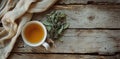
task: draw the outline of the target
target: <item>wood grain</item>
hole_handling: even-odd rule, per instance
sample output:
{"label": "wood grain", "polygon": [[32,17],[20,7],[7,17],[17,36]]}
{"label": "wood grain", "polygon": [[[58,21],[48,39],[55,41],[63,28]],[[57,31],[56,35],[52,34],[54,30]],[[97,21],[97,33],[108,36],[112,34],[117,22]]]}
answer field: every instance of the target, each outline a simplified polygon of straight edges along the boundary
{"label": "wood grain", "polygon": [[[63,42],[59,41],[55,41],[56,48],[52,47],[48,50],[46,50],[42,47],[41,46],[39,47],[33,47],[35,48],[27,46],[25,43],[24,44],[22,40],[20,44],[20,40],[19,43],[18,42],[17,47],[12,51],[15,52],[24,52],[39,53],[96,53],[109,55],[110,54],[114,54],[116,52],[120,52],[120,39],[119,41],[120,35],[120,30],[88,30],[72,29],[68,29],[60,40],[63,40]],[[19,39],[21,39],[20,37]]]}
{"label": "wood grain", "polygon": [[86,55],[72,54],[27,54],[13,53],[15,54],[11,54],[11,56],[7,59],[17,59],[15,58],[20,59],[62,59],[60,58],[65,59],[119,59],[120,57],[120,55],[108,56],[104,56],[90,55]]}
{"label": "wood grain", "polygon": [[96,3],[120,3],[120,0],[60,0],[59,3],[60,4],[83,4]]}
{"label": "wood grain", "polygon": [[120,28],[120,5],[67,5],[65,6],[57,5],[55,6],[46,12],[38,14],[36,14],[33,18],[33,20],[37,20],[46,19],[43,17],[51,11],[51,10],[55,10],[64,12],[67,16],[67,21],[70,25],[69,28]]}

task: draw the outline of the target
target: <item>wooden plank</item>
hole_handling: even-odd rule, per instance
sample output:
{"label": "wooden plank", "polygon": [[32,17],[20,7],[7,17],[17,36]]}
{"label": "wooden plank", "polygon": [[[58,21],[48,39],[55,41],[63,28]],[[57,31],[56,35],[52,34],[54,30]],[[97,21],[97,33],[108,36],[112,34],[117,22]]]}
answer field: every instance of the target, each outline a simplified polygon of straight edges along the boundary
{"label": "wooden plank", "polygon": [[59,3],[60,4],[83,4],[96,3],[120,3],[120,0],[60,0]]}
{"label": "wooden plank", "polygon": [[104,56],[90,55],[82,55],[76,54],[78,55],[74,54],[26,54],[14,53],[13,55],[12,53],[8,59],[119,59],[120,57],[120,55],[110,56]]}
{"label": "wooden plank", "polygon": [[[63,42],[59,41],[55,41],[56,48],[53,47],[46,51],[43,47],[39,46],[41,47],[30,47],[25,44],[21,41],[21,44],[20,41],[17,41],[20,43],[18,43],[13,51],[14,52],[24,52],[39,53],[92,53],[107,54],[105,55],[110,54],[114,54],[116,52],[120,52],[120,30],[88,30],[72,29],[68,29],[65,33],[62,38],[59,39],[63,40]],[[20,37],[19,39],[21,39]]]}
{"label": "wooden plank", "polygon": [[120,5],[65,5],[67,6],[55,5],[57,6],[53,6],[55,7],[50,9],[52,10],[48,10],[47,12],[36,14],[33,18],[33,20],[37,20],[46,19],[42,17],[46,17],[44,16],[50,12],[50,11],[55,10],[64,12],[67,16],[67,21],[70,25],[69,29],[70,28],[120,28]]}

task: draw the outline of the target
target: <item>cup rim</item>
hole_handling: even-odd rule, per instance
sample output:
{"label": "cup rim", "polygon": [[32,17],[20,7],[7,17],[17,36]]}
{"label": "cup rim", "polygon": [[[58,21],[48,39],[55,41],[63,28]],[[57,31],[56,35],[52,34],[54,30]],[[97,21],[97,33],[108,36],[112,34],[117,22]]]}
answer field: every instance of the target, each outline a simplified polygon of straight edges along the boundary
{"label": "cup rim", "polygon": [[[37,47],[35,46],[39,46],[44,43],[47,36],[47,32],[46,28],[41,22],[37,21],[30,21],[28,22],[24,25],[21,33],[22,33],[22,38],[25,43],[30,46]],[[39,42],[34,44],[35,43],[31,43],[28,41],[27,40],[25,37],[24,32],[25,28],[29,25],[33,23],[37,23],[38,24],[43,28],[44,32],[44,36],[42,40],[42,41]]]}

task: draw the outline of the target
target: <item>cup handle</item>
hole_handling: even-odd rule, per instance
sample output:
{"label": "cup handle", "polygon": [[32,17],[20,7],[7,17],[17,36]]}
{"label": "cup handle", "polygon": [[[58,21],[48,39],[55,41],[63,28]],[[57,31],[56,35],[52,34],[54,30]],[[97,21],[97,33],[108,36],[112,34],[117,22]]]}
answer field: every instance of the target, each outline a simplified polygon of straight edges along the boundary
{"label": "cup handle", "polygon": [[50,47],[48,43],[46,42],[45,42],[42,44],[43,48],[44,46],[47,51],[49,47]]}

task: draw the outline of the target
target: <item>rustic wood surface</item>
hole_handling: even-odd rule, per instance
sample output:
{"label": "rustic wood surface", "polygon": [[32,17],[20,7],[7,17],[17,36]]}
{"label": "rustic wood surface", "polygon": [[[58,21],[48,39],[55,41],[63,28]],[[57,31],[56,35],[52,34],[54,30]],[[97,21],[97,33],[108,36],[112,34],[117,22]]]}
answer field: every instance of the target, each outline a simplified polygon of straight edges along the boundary
{"label": "rustic wood surface", "polygon": [[[67,5],[63,6],[59,5],[57,5],[53,7],[52,10],[56,9],[55,10],[64,12],[67,16],[67,21],[70,25],[69,29],[70,28],[120,28],[120,22],[119,24],[120,20],[119,21],[120,17],[120,5]],[[43,18],[46,14],[50,12],[49,9],[47,12],[40,14],[34,15],[36,16],[32,18],[35,20],[39,20],[44,19],[46,18]]]}
{"label": "rustic wood surface", "polygon": [[[116,52],[120,51],[120,45],[119,41],[120,43],[119,37],[120,39],[119,35],[120,37],[120,30],[87,30],[73,29],[70,29],[66,30],[66,31],[62,38],[59,39],[63,40],[63,42],[59,41],[56,41],[55,43],[56,47],[54,48],[50,48],[50,49],[46,51],[43,47],[34,47],[36,48],[30,47],[28,46],[23,43],[22,41],[17,44],[18,45],[15,50],[12,51],[15,52],[23,52],[38,53],[93,53],[106,54],[106,55],[110,54],[114,54]],[[20,37],[19,39],[21,39]]]}
{"label": "rustic wood surface", "polygon": [[43,17],[50,12],[50,11],[55,10],[64,12],[67,16],[67,22],[70,24],[69,29],[68,29],[64,32],[63,37],[62,37],[59,39],[63,41],[55,41],[55,43],[56,47],[52,47],[48,49],[50,50],[45,50],[42,46],[38,47],[31,47],[26,45],[22,40],[21,36],[19,37],[13,50],[8,59],[120,59],[120,4],[119,6],[120,0],[59,0],[57,4],[52,7],[51,8],[51,9],[47,11],[42,13],[34,14],[33,20],[42,20],[46,19]]}
{"label": "rustic wood surface", "polygon": [[[19,39],[17,45],[14,49],[13,52],[18,53],[31,53],[29,54],[22,54],[22,56],[21,57],[30,59],[29,58],[31,57],[27,57],[31,55],[36,56],[32,58],[38,58],[38,57],[43,58],[44,58],[43,54],[42,57],[40,56],[36,57],[40,53],[41,56],[41,52],[42,53],[46,53],[49,57],[50,56],[49,53],[53,53],[52,57],[53,56],[55,56],[55,58],[59,57],[60,55],[58,54],[62,53],[67,55],[72,53],[74,55],[68,55],[66,58],[76,59],[74,54],[94,53],[98,53],[100,55],[113,55],[119,52],[120,50],[120,42],[119,38],[120,34],[120,26],[119,22],[120,12],[119,14],[120,5],[86,5],[65,5],[67,6],[56,5],[50,10],[41,14],[35,14],[33,18],[33,20],[38,20],[45,19],[44,16],[52,10],[63,11],[67,16],[67,21],[70,25],[69,29],[65,31],[62,38],[59,39],[63,40],[63,42],[59,41],[55,41],[56,48],[53,47],[46,51],[42,46],[33,48],[33,47],[28,46],[23,42],[21,36]],[[115,55],[114,57],[108,56],[104,56],[102,57],[106,57],[102,59],[107,59],[107,57],[112,59],[116,57]],[[96,56],[96,59],[100,59],[100,56]],[[19,57],[20,57],[19,55],[15,54],[13,54],[13,56],[16,55]],[[85,56],[87,57],[92,59],[92,57]],[[71,58],[71,56],[73,56],[75,57]],[[65,58],[66,57],[63,57],[61,58]],[[118,56],[116,59],[119,58]],[[61,55],[63,56],[65,55]],[[36,54],[37,52],[37,55]],[[23,57],[24,56],[26,57]]]}
{"label": "rustic wood surface", "polygon": [[90,3],[99,4],[99,3],[102,4],[107,4],[105,3],[109,4],[114,3],[112,4],[120,3],[120,0],[60,0],[59,3],[62,4],[92,4]]}
{"label": "rustic wood surface", "polygon": [[14,54],[14,53],[7,59],[17,59],[15,58],[20,59],[119,59],[120,57],[120,55],[109,56],[105,56],[91,55],[86,55],[72,54],[22,54],[18,53]]}

